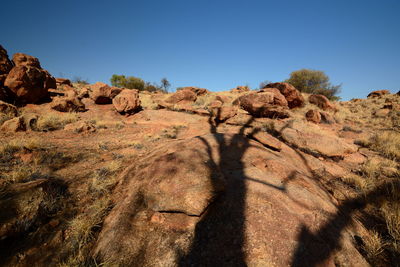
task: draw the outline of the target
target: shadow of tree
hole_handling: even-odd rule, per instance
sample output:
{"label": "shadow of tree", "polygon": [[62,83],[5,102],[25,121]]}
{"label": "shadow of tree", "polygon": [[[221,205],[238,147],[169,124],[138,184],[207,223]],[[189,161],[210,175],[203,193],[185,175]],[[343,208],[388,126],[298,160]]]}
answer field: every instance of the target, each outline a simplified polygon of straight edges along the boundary
{"label": "shadow of tree", "polygon": [[[194,239],[188,254],[181,257],[178,266],[247,266],[244,248],[245,240],[245,202],[247,191],[245,181],[257,182],[286,193],[287,184],[296,178],[296,172],[292,172],[283,182],[282,186],[278,186],[247,177],[244,171],[243,155],[250,146],[250,139],[246,138],[244,132],[245,128],[250,127],[255,118],[250,118],[240,129],[238,133],[229,138],[217,131],[219,123],[214,121],[209,117],[210,130],[218,144],[219,163],[213,159],[211,147],[204,138],[199,137],[206,146],[212,162],[211,166],[214,172],[212,176],[222,172],[226,180],[227,188],[210,207],[196,226]],[[386,196],[387,191],[396,187],[400,191],[400,182],[382,184],[366,194],[355,198],[348,199],[339,205],[337,213],[330,217],[326,222],[316,233],[312,233],[304,224],[298,236],[298,245],[295,249],[292,259],[292,266],[318,266],[325,264],[336,250],[340,249],[341,235],[345,228],[352,223],[352,216],[355,211],[363,208],[368,203],[375,203],[387,200]],[[311,178],[315,181],[330,195],[328,188],[319,180],[320,176],[314,172],[303,153],[308,153],[285,141],[282,137],[282,131],[290,126],[290,121],[278,131],[274,130],[271,134],[279,139],[295,151],[303,163],[311,174]],[[236,162],[236,170],[228,172],[226,167],[230,161]],[[246,136],[250,136],[260,130],[253,128],[253,132]]]}

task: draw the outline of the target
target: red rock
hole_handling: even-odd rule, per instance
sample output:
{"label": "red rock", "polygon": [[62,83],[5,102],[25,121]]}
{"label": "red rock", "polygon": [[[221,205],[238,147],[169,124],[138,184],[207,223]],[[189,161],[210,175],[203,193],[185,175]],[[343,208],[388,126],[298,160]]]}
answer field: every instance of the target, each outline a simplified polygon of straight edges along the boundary
{"label": "red rock", "polygon": [[237,86],[237,87],[230,90],[233,93],[240,93],[249,92],[250,90],[251,89],[247,86]]}
{"label": "red rock", "polygon": [[26,126],[23,117],[17,117],[6,121],[1,125],[0,130],[0,131],[15,132],[26,131]]}
{"label": "red rock", "polygon": [[309,110],[305,115],[305,116],[308,122],[309,121],[314,123],[318,123],[317,124],[321,122],[321,115],[319,111],[315,110]]}
{"label": "red rock", "polygon": [[310,95],[308,100],[309,100],[310,103],[315,105],[324,110],[329,110],[327,109],[336,110],[335,106],[329,101],[327,97],[323,95],[313,94],[314,95]]}
{"label": "red rock", "polygon": [[72,87],[72,84],[70,80],[65,78],[55,78],[57,86],[58,87],[63,85],[67,85]]}
{"label": "red rock", "polygon": [[177,92],[173,94],[165,100],[166,103],[175,104],[183,104],[192,103],[196,101],[197,97],[196,93],[195,93],[191,90],[178,90]]}
{"label": "red rock", "polygon": [[216,107],[212,109],[211,108],[211,112],[216,121],[222,122],[225,121],[230,118],[234,117],[237,113],[237,107],[231,106],[223,106],[221,107]]}
{"label": "red rock", "polygon": [[120,113],[132,114],[140,110],[141,108],[141,103],[139,98],[139,94],[138,90],[128,89],[123,89],[117,96],[113,98],[112,102],[116,110]]}
{"label": "red rock", "polygon": [[15,53],[13,56],[13,61],[16,67],[17,66],[28,66],[35,67],[41,69],[40,63],[38,59],[35,57],[21,53]]}
{"label": "red rock", "polygon": [[[278,89],[274,88],[264,88],[259,91],[260,92],[267,93],[273,97],[273,104],[276,105],[284,107],[288,107],[288,103],[284,95],[282,95],[280,91]],[[266,93],[265,95],[267,95]]]}
{"label": "red rock", "polygon": [[277,88],[285,97],[288,103],[289,108],[303,107],[305,101],[302,95],[295,87],[288,83],[271,83],[264,86],[267,88]]}
{"label": "red rock", "polygon": [[183,87],[178,90],[179,91],[184,90],[188,90],[193,92],[194,93],[198,96],[202,96],[207,94],[210,93],[207,89],[203,88],[193,87]]}
{"label": "red rock", "polygon": [[289,117],[289,113],[287,112],[287,108],[284,106],[280,106],[276,105],[277,101],[273,93],[269,92],[259,92],[261,93],[246,94],[248,95],[241,96],[238,100],[242,109],[246,110],[250,114],[255,117],[281,118],[285,118]]}
{"label": "red rock", "polygon": [[232,100],[227,96],[221,95],[217,95],[215,98],[215,100],[219,101],[225,104],[226,103],[228,103]]}
{"label": "red rock", "polygon": [[[0,75],[8,74],[11,69],[12,69],[13,65],[14,64],[10,61],[6,50],[0,45]],[[0,80],[0,87],[3,81],[4,81],[5,77],[1,79]]]}
{"label": "red rock", "polygon": [[112,99],[117,95],[123,90],[122,88],[112,87],[111,87],[106,84],[101,82],[98,82],[89,86],[91,91],[89,95],[91,99],[97,104],[110,104],[112,103]]}
{"label": "red rock", "polygon": [[76,97],[58,97],[54,98],[51,104],[51,108],[58,111],[63,112],[81,112],[86,111],[85,106],[81,101],[81,100]]}
{"label": "red rock", "polygon": [[96,128],[95,125],[89,122],[85,121],[79,121],[77,122],[71,123],[64,126],[64,130],[67,131],[71,131],[77,133],[89,133],[96,132]]}
{"label": "red rock", "polygon": [[48,89],[52,88],[56,88],[56,84],[55,80],[47,71],[42,69],[38,59],[34,57],[20,53],[14,55],[13,59],[15,66],[10,70],[4,83],[11,98],[16,102],[25,104],[28,103],[35,103],[47,97],[48,97]]}
{"label": "red rock", "polygon": [[372,97],[380,97],[387,94],[390,94],[390,91],[388,90],[378,90],[374,91],[371,91],[373,92],[369,93],[367,97],[369,98]]}

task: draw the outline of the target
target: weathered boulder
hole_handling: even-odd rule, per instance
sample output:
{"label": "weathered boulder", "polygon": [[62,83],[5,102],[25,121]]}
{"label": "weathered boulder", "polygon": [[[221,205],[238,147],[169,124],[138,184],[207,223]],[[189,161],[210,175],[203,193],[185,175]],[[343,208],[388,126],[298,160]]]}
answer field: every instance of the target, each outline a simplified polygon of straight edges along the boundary
{"label": "weathered boulder", "polygon": [[221,107],[216,107],[211,109],[211,113],[213,117],[214,117],[216,121],[221,122],[225,121],[230,118],[234,117],[237,113],[237,107],[231,106],[219,106]]}
{"label": "weathered boulder", "polygon": [[230,90],[233,93],[243,93],[251,91],[249,90],[251,89],[247,86],[237,86],[237,87]]}
{"label": "weathered boulder", "polygon": [[266,148],[261,144],[238,134],[218,134],[201,135],[187,140],[171,141],[139,158],[122,174],[120,182],[115,190],[115,205],[105,219],[101,231],[93,249],[94,257],[100,261],[111,262],[117,266],[300,266],[299,261],[313,266],[369,266],[354,246],[352,230],[343,229],[348,222],[346,218],[337,217],[339,210],[328,193],[313,176],[306,162],[301,160],[297,153],[285,146],[279,153]]}
{"label": "weathered boulder", "polygon": [[287,107],[283,106],[279,106],[278,104],[281,103],[279,98],[275,97],[274,93],[268,92],[261,92],[257,93],[253,93],[242,96],[238,98],[238,102],[239,102],[242,109],[246,110],[250,114],[255,117],[281,118],[285,118],[289,117],[289,113],[287,111]]}
{"label": "weathered boulder", "polygon": [[277,82],[279,83],[271,83],[266,85],[265,88],[277,88],[285,97],[288,103],[289,108],[303,107],[305,101],[302,95],[295,87],[288,83],[283,83]]}
{"label": "weathered boulder", "polygon": [[0,130],[1,131],[11,132],[15,132],[26,131],[26,126],[23,117],[17,117],[6,121],[1,125]]}
{"label": "weathered boulder", "polygon": [[77,133],[91,133],[96,132],[96,128],[94,124],[90,122],[86,121],[79,121],[77,122],[71,123],[64,126],[64,130],[69,131],[71,131]]}
{"label": "weathered boulder", "polygon": [[55,78],[57,86],[57,87],[65,85],[71,86],[72,88],[72,84],[70,80],[65,78]]}
{"label": "weathered boulder", "polygon": [[266,93],[263,95],[269,95],[274,98],[273,99],[272,103],[275,105],[281,106],[284,107],[288,107],[288,103],[284,95],[282,95],[280,91],[278,89],[274,88],[264,88],[260,90],[259,93],[261,92]]}
{"label": "weathered boulder", "polygon": [[311,94],[308,99],[310,103],[315,105],[324,110],[328,110],[328,109],[332,110],[336,110],[336,108],[329,100],[326,96],[317,94]]}
{"label": "weathered boulder", "polygon": [[198,96],[202,96],[207,94],[210,93],[207,89],[203,88],[193,87],[183,87],[178,90],[179,91],[184,90],[188,90],[193,92],[194,93]]}
{"label": "weathered boulder", "polygon": [[112,100],[112,102],[116,110],[120,113],[128,114],[132,114],[140,110],[141,108],[141,102],[139,98],[139,94],[138,90],[124,89]]}
{"label": "weathered boulder", "polygon": [[101,82],[97,82],[97,83],[90,85],[90,98],[97,104],[110,104],[112,103],[112,99],[122,91],[122,88],[112,87],[111,87],[106,84]]}
{"label": "weathered boulder", "polygon": [[390,91],[388,90],[378,90],[374,91],[371,91],[373,92],[369,93],[367,97],[369,98],[374,97],[380,97],[387,94],[390,94]]}
{"label": "weathered boulder", "polygon": [[196,101],[197,97],[196,93],[195,93],[191,90],[178,90],[177,92],[173,94],[165,100],[166,103],[175,104],[185,104],[192,103]]}
{"label": "weathered boulder", "polygon": [[309,110],[305,115],[307,121],[314,122],[312,123],[317,123],[317,124],[321,122],[321,115],[319,111],[315,110]]}
{"label": "weathered boulder", "polygon": [[355,145],[346,143],[344,140],[331,133],[320,128],[316,125],[303,123],[298,121],[291,121],[276,129],[287,143],[309,153],[326,157],[337,158],[343,158],[347,154],[356,152],[357,148]]}
{"label": "weathered boulder", "polygon": [[50,107],[55,110],[62,112],[82,112],[86,111],[85,106],[81,101],[79,98],[72,96],[68,96],[64,97],[54,97]]}
{"label": "weathered boulder", "polygon": [[48,97],[48,89],[52,88],[56,88],[56,84],[55,80],[46,70],[42,69],[38,59],[34,57],[20,53],[16,53],[13,57],[13,61],[15,65],[10,71],[5,79],[4,84],[10,97],[16,102],[24,104],[29,103],[35,103],[47,97]]}
{"label": "weathered boulder", "polygon": [[[8,74],[12,68],[13,67],[13,63],[10,61],[6,50],[0,45],[0,76],[6,74]],[[2,81],[3,80],[0,80],[0,84]]]}
{"label": "weathered boulder", "polygon": [[208,108],[211,110],[217,108],[219,108],[223,106],[223,102],[222,102],[218,100],[215,100],[210,103]]}

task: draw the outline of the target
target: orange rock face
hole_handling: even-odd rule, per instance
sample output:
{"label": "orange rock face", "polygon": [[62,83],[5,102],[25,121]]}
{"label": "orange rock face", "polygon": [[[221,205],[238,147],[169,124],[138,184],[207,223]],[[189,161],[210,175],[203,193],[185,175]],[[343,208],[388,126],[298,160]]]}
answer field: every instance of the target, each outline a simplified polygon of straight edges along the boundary
{"label": "orange rock face", "polygon": [[372,97],[378,97],[388,94],[390,94],[390,91],[388,90],[378,90],[374,91],[371,91],[373,92],[369,93],[367,97],[369,98]]}

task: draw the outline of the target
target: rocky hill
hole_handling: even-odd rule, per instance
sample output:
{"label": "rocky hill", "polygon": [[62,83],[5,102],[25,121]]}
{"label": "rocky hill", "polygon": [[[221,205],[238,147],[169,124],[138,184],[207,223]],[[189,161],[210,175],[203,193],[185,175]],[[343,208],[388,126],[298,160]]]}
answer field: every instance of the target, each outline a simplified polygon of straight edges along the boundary
{"label": "rocky hill", "polygon": [[0,266],[370,266],[399,266],[400,258],[400,132],[400,95],[384,90],[374,91],[365,99],[355,99],[345,102],[331,102],[323,96],[302,94],[288,83],[270,83],[257,92],[242,86],[223,92],[211,92],[204,88],[186,87],[172,94],[142,92],[109,86],[103,83],[85,85],[54,77],[41,67],[38,58],[18,53],[10,60],[5,50],[0,46],[0,246]]}

